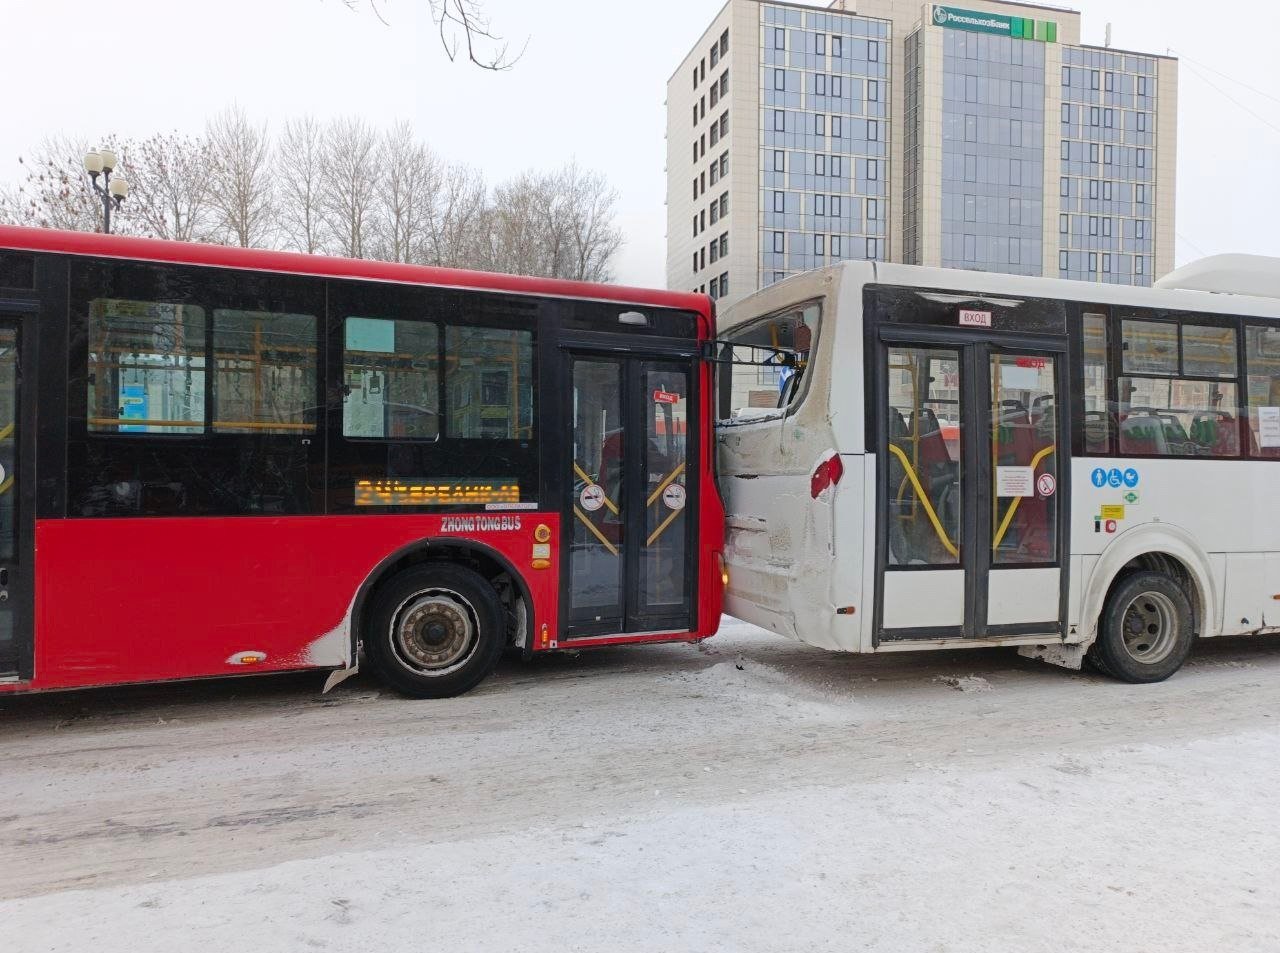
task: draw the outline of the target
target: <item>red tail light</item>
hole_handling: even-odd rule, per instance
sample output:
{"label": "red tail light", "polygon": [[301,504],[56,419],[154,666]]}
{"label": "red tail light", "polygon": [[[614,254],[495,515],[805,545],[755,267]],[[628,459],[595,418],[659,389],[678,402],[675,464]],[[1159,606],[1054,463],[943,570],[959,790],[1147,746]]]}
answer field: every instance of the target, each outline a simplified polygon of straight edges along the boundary
{"label": "red tail light", "polygon": [[843,475],[844,468],[841,458],[838,454],[833,454],[818,466],[811,478],[811,496],[815,499],[827,488],[838,484]]}

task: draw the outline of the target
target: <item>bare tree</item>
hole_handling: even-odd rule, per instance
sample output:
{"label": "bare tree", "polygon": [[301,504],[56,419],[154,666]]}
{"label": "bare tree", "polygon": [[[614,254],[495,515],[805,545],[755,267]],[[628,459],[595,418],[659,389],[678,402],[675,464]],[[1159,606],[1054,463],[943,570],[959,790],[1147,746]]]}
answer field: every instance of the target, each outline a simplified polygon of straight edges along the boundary
{"label": "bare tree", "polygon": [[526,172],[496,188],[484,219],[481,266],[499,271],[591,281],[610,281],[614,262],[623,238],[614,223],[617,196],[601,174],[584,171],[572,162],[554,173]]}
{"label": "bare tree", "polygon": [[131,188],[126,205],[127,215],[138,232],[152,237],[182,241],[209,240],[214,226],[214,214],[209,201],[208,178],[208,146],[204,139],[171,134],[155,134],[125,147],[126,169]]}
{"label": "bare tree", "polygon": [[467,58],[474,64],[484,69],[495,71],[510,69],[523,54],[524,48],[512,55],[508,44],[492,31],[491,23],[477,0],[429,0],[432,15],[448,58],[454,62],[459,52],[459,37],[464,41]]}
{"label": "bare tree", "polygon": [[[132,187],[119,231],[177,240],[230,240],[249,247],[281,239],[307,254],[329,249],[338,254],[591,281],[610,281],[623,236],[615,224],[617,196],[602,174],[581,169],[574,161],[554,172],[527,171],[489,191],[479,170],[461,163],[444,163],[402,122],[381,134],[356,117],[322,125],[309,116],[285,124],[275,156],[264,127],[253,127],[234,106],[208,123],[209,140],[164,133],[121,145],[116,150]],[[45,141],[26,165],[29,174],[19,187],[0,191],[0,221],[92,231],[101,225],[101,207],[80,170],[85,149],[81,142],[64,137]]]}
{"label": "bare tree", "polygon": [[569,236],[569,261],[559,276],[585,281],[608,282],[613,278],[613,262],[623,242],[622,233],[614,223],[617,194],[601,173],[584,171],[571,161],[557,176],[560,191],[565,199],[565,213]]}
{"label": "bare tree", "polygon": [[476,257],[477,229],[484,217],[486,190],[482,175],[477,170],[458,163],[445,165],[441,172],[439,187],[435,191],[427,228],[427,239],[424,258],[427,263],[448,267],[468,267]]}
{"label": "bare tree", "polygon": [[377,196],[379,172],[377,165],[378,143],[376,133],[359,118],[349,118],[332,122],[325,131],[323,155],[328,184],[322,194],[321,205],[323,218],[339,254],[362,259],[370,250],[366,248]]}
{"label": "bare tree", "polygon": [[416,139],[408,122],[399,122],[385,133],[379,145],[378,164],[380,169],[378,199],[373,229],[375,257],[385,260],[404,262],[417,260],[425,256],[424,244],[427,239],[432,199],[440,183],[440,164],[427,147]]}
{"label": "bare tree", "polygon": [[[511,69],[523,54],[527,41],[518,53],[512,54],[509,44],[493,32],[492,25],[479,0],[428,0],[429,9],[447,57],[453,63],[464,47],[468,61],[481,68],[494,71]],[[390,25],[383,12],[389,0],[341,0],[350,11],[366,5],[383,24]]]}
{"label": "bare tree", "polygon": [[[89,231],[100,231],[103,218],[101,200],[90,186],[81,162],[89,147],[85,141],[64,136],[47,137],[28,157],[18,159],[27,175],[17,187],[10,187],[0,199],[0,214],[7,223],[40,227]],[[126,222],[118,222],[117,231],[128,230]]]}
{"label": "bare tree", "polygon": [[210,200],[224,236],[243,248],[267,245],[273,228],[271,147],[266,125],[254,126],[240,106],[234,105],[219,113],[207,123],[206,134],[211,162],[209,168]]}
{"label": "bare tree", "polygon": [[542,276],[554,274],[556,250],[553,235],[548,234],[546,224],[556,218],[549,208],[555,203],[555,194],[549,176],[527,172],[495,188],[482,225],[481,253],[476,264],[488,270]]}
{"label": "bare tree", "polygon": [[310,115],[285,123],[276,154],[275,171],[279,224],[287,243],[294,249],[310,254],[321,252],[324,238],[321,202],[323,188],[324,134],[321,125]]}

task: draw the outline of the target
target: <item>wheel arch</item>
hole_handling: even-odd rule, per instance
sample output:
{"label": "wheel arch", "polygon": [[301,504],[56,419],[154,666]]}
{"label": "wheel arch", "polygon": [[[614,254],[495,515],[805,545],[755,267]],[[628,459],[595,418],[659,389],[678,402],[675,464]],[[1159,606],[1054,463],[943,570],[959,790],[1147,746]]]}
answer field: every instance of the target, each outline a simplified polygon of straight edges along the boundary
{"label": "wheel arch", "polygon": [[357,591],[351,610],[351,658],[355,659],[361,640],[366,608],[377,589],[403,569],[416,565],[444,562],[462,565],[480,572],[491,585],[494,578],[503,575],[508,576],[525,608],[525,622],[523,639],[517,646],[526,651],[531,647],[535,608],[527,582],[506,556],[484,543],[455,537],[428,537],[405,544],[385,557],[371,570]]}
{"label": "wheel arch", "polygon": [[1086,587],[1081,613],[1087,635],[1080,644],[1088,647],[1096,638],[1106,600],[1117,581],[1125,574],[1140,569],[1159,571],[1171,576],[1183,585],[1191,602],[1196,634],[1202,637],[1216,634],[1218,613],[1221,598],[1208,555],[1187,532],[1177,527],[1163,524],[1148,524],[1123,533],[1103,551],[1093,569]]}

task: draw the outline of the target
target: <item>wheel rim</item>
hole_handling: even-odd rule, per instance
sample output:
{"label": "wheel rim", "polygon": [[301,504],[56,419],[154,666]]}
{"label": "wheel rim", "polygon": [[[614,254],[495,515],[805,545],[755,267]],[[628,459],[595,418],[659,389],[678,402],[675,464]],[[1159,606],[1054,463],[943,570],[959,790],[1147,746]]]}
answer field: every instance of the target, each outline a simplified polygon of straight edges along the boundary
{"label": "wheel rim", "polygon": [[1124,614],[1122,625],[1125,650],[1132,659],[1143,664],[1153,664],[1164,660],[1173,650],[1177,635],[1177,616],[1171,598],[1159,592],[1149,591],[1140,594],[1131,600]]}
{"label": "wheel rim", "polygon": [[431,589],[419,592],[402,602],[393,615],[389,633],[391,646],[398,660],[406,667],[422,675],[440,676],[456,670],[467,662],[478,648],[480,629],[478,617],[471,603],[455,591],[444,589]]}

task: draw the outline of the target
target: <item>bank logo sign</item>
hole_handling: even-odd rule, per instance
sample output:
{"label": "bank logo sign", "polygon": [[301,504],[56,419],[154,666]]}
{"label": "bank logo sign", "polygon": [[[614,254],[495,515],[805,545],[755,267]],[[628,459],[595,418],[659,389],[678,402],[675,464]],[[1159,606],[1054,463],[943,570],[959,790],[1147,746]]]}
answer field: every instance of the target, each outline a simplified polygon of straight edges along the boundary
{"label": "bank logo sign", "polygon": [[940,5],[933,5],[932,21],[938,26],[1041,42],[1055,43],[1057,39],[1057,22],[968,10]]}

